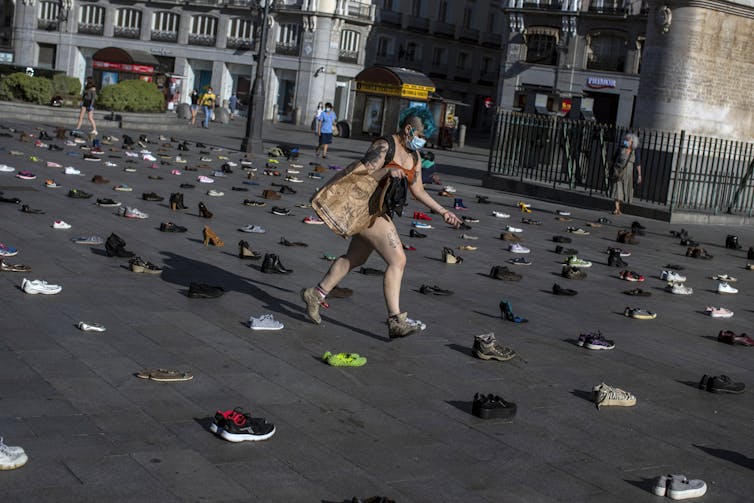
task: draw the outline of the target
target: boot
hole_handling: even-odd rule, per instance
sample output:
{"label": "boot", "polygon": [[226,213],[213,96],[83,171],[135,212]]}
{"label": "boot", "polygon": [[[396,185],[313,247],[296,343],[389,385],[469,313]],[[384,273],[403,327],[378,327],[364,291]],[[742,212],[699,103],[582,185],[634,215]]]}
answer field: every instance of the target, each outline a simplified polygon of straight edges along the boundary
{"label": "boot", "polygon": [[39,135],[39,139],[42,140],[51,140],[52,138],[46,131],[42,130]]}
{"label": "boot", "polygon": [[242,240],[238,242],[239,250],[239,258],[244,259],[249,259],[256,260],[261,258],[261,254],[253,251],[247,241]]}
{"label": "boot", "polygon": [[56,128],[56,138],[60,140],[62,140],[66,139],[67,133],[67,132],[66,128],[61,127],[57,127],[59,128]]}
{"label": "boot", "polygon": [[624,261],[620,255],[620,251],[616,250],[612,250],[608,258],[608,265],[612,267],[625,267],[629,265]]}
{"label": "boot", "polygon": [[213,215],[207,208],[204,204],[203,202],[200,202],[198,208],[199,206],[200,217],[210,219],[214,216]]}
{"label": "boot", "polygon": [[735,249],[737,250],[742,248],[739,242],[738,236],[734,235],[728,235],[726,239],[725,247],[729,249]]}
{"label": "boot", "polygon": [[125,241],[114,233],[111,233],[107,240],[105,244],[107,255],[111,257],[115,257],[130,258],[134,256],[134,253],[129,251],[125,249]]}
{"label": "boot", "polygon": [[461,198],[455,198],[454,202],[454,206],[453,206],[455,210],[464,210],[468,209],[464,204]]}
{"label": "boot", "polygon": [[224,246],[224,242],[219,238],[219,236],[207,226],[205,226],[203,232],[204,240],[203,242],[205,246],[210,244],[214,246],[220,247]]}
{"label": "boot", "polygon": [[274,254],[269,253],[265,255],[261,270],[262,273],[275,274],[289,274],[293,272],[292,270],[286,268],[280,261],[278,256]]}
{"label": "boot", "polygon": [[403,312],[389,317],[387,321],[389,332],[389,339],[405,337],[414,333],[420,330],[421,326],[415,323],[412,323],[407,317],[407,313]]}
{"label": "boot", "polygon": [[184,194],[182,193],[178,193],[178,199],[177,203],[178,209],[188,209],[188,205],[187,207],[184,203]]}
{"label": "boot", "polygon": [[181,194],[179,193],[171,193],[169,201],[170,209],[173,211],[177,211],[179,208],[178,202]]}
{"label": "boot", "polygon": [[747,259],[750,260],[754,260],[754,247],[750,247],[748,250],[747,255]]}

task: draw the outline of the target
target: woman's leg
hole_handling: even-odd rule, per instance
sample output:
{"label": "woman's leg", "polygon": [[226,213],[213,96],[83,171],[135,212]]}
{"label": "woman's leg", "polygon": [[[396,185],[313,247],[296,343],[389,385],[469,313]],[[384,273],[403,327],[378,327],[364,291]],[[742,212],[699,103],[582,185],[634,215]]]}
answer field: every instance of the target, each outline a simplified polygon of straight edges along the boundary
{"label": "woman's leg", "polygon": [[198,108],[194,108],[192,107],[190,111],[191,111],[191,124],[194,125],[195,125],[196,118],[197,114]]}
{"label": "woman's leg", "polygon": [[93,109],[87,112],[87,116],[90,123],[92,127],[92,133],[97,132],[97,128],[95,123]]}
{"label": "woman's leg", "polygon": [[81,126],[86,112],[86,108],[82,106],[81,108],[80,106],[80,111],[79,116],[75,129],[76,130],[80,129]]}
{"label": "woman's leg", "polygon": [[372,245],[358,234],[352,238],[346,253],[334,261],[326,274],[316,287],[302,289],[300,293],[302,299],[307,306],[307,314],[310,320],[317,324],[321,323],[321,318],[319,314],[320,305],[326,296],[348,273],[352,269],[361,265],[366,262],[373,249]]}
{"label": "woman's leg", "polygon": [[406,256],[393,221],[382,218],[378,218],[372,227],[362,232],[361,235],[385,261],[387,266],[383,281],[383,287],[387,311],[389,316],[401,314],[400,305],[400,290],[406,263]]}

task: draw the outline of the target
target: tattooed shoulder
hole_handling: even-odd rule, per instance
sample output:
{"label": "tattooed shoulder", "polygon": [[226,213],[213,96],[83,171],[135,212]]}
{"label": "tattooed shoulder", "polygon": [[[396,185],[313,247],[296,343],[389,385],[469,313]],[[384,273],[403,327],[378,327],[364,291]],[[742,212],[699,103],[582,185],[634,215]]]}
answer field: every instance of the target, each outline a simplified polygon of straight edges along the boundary
{"label": "tattooed shoulder", "polygon": [[367,151],[362,159],[362,162],[367,165],[376,165],[380,159],[384,157],[388,149],[387,143],[383,140],[381,141],[377,141],[371,145]]}

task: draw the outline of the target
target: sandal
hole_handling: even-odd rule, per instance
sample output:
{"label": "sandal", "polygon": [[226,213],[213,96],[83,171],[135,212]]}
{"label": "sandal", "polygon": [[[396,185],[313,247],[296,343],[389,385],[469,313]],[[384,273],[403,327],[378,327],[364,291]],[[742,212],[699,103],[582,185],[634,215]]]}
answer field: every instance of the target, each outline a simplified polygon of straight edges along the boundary
{"label": "sandal", "polygon": [[187,381],[193,379],[193,374],[190,372],[184,372],[175,370],[159,369],[154,370],[144,370],[136,374],[136,376],[142,379],[148,379],[160,382],[172,382]]}

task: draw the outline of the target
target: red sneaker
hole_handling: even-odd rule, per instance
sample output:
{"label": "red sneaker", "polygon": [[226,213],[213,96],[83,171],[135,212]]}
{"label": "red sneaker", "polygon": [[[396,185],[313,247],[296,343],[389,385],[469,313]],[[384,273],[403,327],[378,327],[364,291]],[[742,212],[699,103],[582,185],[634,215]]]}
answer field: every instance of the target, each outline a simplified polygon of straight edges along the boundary
{"label": "red sneaker", "polygon": [[642,276],[632,271],[625,270],[620,272],[620,278],[627,281],[636,282],[642,282],[646,279]]}
{"label": "red sneaker", "polygon": [[416,220],[421,220],[430,221],[433,219],[427,215],[423,212],[415,211],[413,215],[413,219]]}
{"label": "red sneaker", "polygon": [[720,331],[718,338],[719,341],[733,345],[754,346],[754,340],[743,332],[741,335],[737,335],[733,332],[729,331]]}
{"label": "red sneaker", "polygon": [[415,251],[416,251],[416,248],[410,245],[402,244],[404,250]]}

